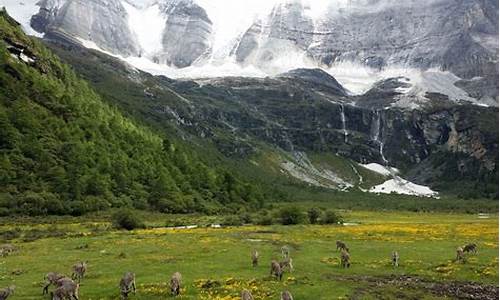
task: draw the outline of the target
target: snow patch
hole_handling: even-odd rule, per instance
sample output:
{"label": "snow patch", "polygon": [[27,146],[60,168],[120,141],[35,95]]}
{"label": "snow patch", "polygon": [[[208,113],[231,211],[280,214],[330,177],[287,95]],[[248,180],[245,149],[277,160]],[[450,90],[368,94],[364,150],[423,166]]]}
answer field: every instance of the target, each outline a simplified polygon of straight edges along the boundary
{"label": "snow patch", "polygon": [[390,175],[395,174],[399,173],[399,170],[397,168],[391,167],[386,167],[377,163],[371,163],[369,164],[358,164],[361,166],[367,169],[382,175],[385,176],[392,176]]}
{"label": "snow patch", "polygon": [[281,164],[282,170],[287,172],[291,176],[299,180],[314,186],[345,191],[348,189],[353,187],[353,184],[347,182],[341,178],[336,173],[331,170],[324,168],[319,169],[315,166],[314,166],[305,153],[301,152],[293,152],[294,160],[287,160]]}
{"label": "snow patch", "polygon": [[379,185],[375,186],[368,190],[368,192],[373,193],[380,193],[389,194],[394,193],[399,194],[419,196],[428,197],[438,197],[438,193],[432,190],[426,186],[416,184],[404,179],[397,175],[400,172],[397,168],[384,166],[377,163],[371,163],[367,164],[358,164],[360,166],[384,176],[391,176],[392,178]]}
{"label": "snow patch", "polygon": [[25,33],[35,36],[39,37],[43,37],[43,34],[38,33],[31,27],[30,22],[32,16],[38,13],[40,8],[36,4],[39,0],[0,0],[0,7],[5,6],[9,15],[20,23]]}
{"label": "snow patch", "polygon": [[162,49],[162,34],[166,25],[166,18],[162,14],[158,3],[149,6],[139,7],[132,5],[125,1],[121,1],[128,15],[128,21],[130,29],[134,32],[141,47],[146,53],[146,55],[155,53]]}
{"label": "snow patch", "polygon": [[428,197],[437,197],[438,193],[430,189],[429,187],[412,183],[397,176],[394,177],[394,178],[387,181],[370,189],[369,192],[374,193],[379,193],[389,194],[394,193],[399,194],[419,196]]}

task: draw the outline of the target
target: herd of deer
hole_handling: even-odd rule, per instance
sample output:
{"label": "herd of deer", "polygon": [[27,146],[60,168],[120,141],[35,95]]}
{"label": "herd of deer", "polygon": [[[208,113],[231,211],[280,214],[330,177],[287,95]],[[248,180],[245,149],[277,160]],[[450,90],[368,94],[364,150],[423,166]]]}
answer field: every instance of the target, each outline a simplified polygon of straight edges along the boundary
{"label": "herd of deer", "polygon": [[[78,294],[81,280],[83,279],[87,270],[87,262],[79,262],[73,266],[71,278],[61,274],[53,272],[46,274],[42,294],[48,294],[50,285],[55,288],[50,294],[52,300],[79,300]],[[284,271],[293,272],[293,261],[290,255],[290,248],[284,245],[281,249],[283,261],[271,260],[271,266],[270,275],[281,281]],[[130,293],[136,293],[136,278],[134,273],[126,272],[119,282],[119,290],[121,299],[127,299]],[[345,268],[350,268],[350,258],[349,249],[345,243],[341,241],[336,241],[336,250],[340,252],[340,267]],[[465,263],[465,253],[477,253],[477,245],[472,243],[456,249],[456,261]],[[178,271],[172,275],[170,282],[170,288],[171,294],[175,296],[179,295],[181,291],[182,276]],[[7,256],[17,251],[16,247],[12,245],[4,245],[0,247],[0,256]],[[0,300],[6,300],[14,291],[15,287],[11,286],[0,290]],[[252,266],[257,267],[259,263],[259,251],[253,250],[251,254]],[[254,299],[250,291],[244,289],[241,293],[241,300],[252,300]],[[392,264],[395,268],[399,266],[399,253],[395,251],[391,255]],[[281,300],[293,300],[292,294],[288,291],[281,292]]]}

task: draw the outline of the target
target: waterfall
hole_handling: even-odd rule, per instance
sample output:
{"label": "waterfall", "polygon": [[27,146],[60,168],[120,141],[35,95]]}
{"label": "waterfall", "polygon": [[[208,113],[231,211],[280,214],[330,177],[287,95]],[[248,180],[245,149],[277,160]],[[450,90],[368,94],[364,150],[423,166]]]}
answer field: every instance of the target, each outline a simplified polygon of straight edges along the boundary
{"label": "waterfall", "polygon": [[382,125],[380,111],[376,110],[378,111],[374,111],[374,115],[375,117],[372,122],[372,126],[371,130],[372,140],[376,142],[379,146],[379,152],[385,166],[388,166],[388,162],[389,163],[384,154],[384,143],[381,138],[381,127]]}
{"label": "waterfall", "polygon": [[344,135],[344,142],[347,143],[348,141],[348,133],[346,128],[346,124],[345,109],[344,104],[341,104],[341,113],[342,127]]}

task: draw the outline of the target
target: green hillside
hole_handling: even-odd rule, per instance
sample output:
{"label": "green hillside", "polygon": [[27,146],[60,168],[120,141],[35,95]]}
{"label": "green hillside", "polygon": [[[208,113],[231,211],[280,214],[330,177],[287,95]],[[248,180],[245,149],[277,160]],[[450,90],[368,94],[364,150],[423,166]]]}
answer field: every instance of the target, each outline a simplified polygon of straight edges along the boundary
{"label": "green hillside", "polygon": [[129,119],[116,109],[104,103],[86,82],[78,78],[72,70],[37,41],[26,37],[14,20],[2,10],[0,19],[0,214],[5,215],[12,212],[34,215],[53,214],[80,214],[112,207],[128,205],[138,208],[152,208],[166,212],[217,211],[221,209],[234,210],[241,204],[258,206],[262,199],[256,187],[242,182],[231,173],[224,170],[207,166],[184,146]]}

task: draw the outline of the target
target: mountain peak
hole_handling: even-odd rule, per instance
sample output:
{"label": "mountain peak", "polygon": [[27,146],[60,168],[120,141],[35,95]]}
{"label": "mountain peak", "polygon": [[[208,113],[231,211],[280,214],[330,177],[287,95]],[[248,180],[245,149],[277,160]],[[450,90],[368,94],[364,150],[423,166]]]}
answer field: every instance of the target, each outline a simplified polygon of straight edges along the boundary
{"label": "mountain peak", "polygon": [[335,90],[338,94],[343,95],[347,95],[347,91],[345,89],[333,76],[321,69],[317,68],[308,69],[306,68],[298,68],[278,75],[275,77],[282,78],[290,78],[299,79],[305,82]]}

